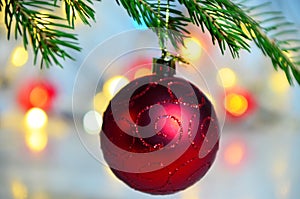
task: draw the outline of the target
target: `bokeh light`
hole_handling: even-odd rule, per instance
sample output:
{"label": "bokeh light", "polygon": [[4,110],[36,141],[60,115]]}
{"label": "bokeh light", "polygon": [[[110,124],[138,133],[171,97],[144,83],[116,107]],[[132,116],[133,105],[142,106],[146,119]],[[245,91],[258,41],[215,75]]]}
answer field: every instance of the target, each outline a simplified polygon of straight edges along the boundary
{"label": "bokeh light", "polygon": [[244,141],[240,140],[233,140],[225,147],[224,152],[223,154],[225,163],[229,166],[233,167],[240,166],[243,162],[245,160],[246,154],[246,145]]}
{"label": "bokeh light", "polygon": [[92,105],[94,105],[94,109],[99,112],[102,113],[105,111],[110,101],[110,99],[102,92],[100,92],[96,94],[93,100],[94,104]]}
{"label": "bokeh light", "polygon": [[29,99],[31,104],[35,107],[42,107],[47,103],[49,96],[47,91],[44,87],[40,86],[38,86],[34,88],[33,89],[30,93]]}
{"label": "bokeh light", "polygon": [[13,180],[11,184],[11,190],[13,198],[14,199],[27,199],[28,197],[28,190],[26,185],[20,181],[18,180]]}
{"label": "bokeh light", "polygon": [[28,132],[26,132],[25,138],[26,144],[30,150],[35,152],[39,152],[43,151],[46,147],[48,143],[48,136],[46,132],[44,130],[40,129],[37,129],[33,130],[28,130]]}
{"label": "bokeh light", "polygon": [[22,83],[18,89],[17,95],[17,99],[18,103],[23,109],[27,110],[33,107],[37,107],[42,109],[45,110],[51,110],[49,109],[53,107],[52,106],[56,96],[57,90],[53,83],[45,79],[35,79],[31,80],[27,80],[23,82]]}
{"label": "bokeh light", "polygon": [[285,72],[277,72],[277,71],[272,73],[270,78],[269,81],[269,85],[272,91],[276,93],[281,94],[285,93],[289,90],[290,86],[286,77],[284,73]]}
{"label": "bokeh light", "polygon": [[102,116],[97,112],[92,110],[86,113],[83,118],[83,124],[85,131],[89,134],[99,134],[102,126]]}
{"label": "bokeh light", "polygon": [[113,77],[107,81],[105,83],[103,87],[103,91],[106,96],[110,99],[122,88],[127,84],[129,83],[129,81],[126,77],[122,76],[115,76]]}
{"label": "bokeh light", "polygon": [[152,73],[152,71],[148,68],[141,68],[137,70],[134,75],[134,79],[142,77],[149,75],[153,74]]}
{"label": "bokeh light", "polygon": [[45,127],[48,121],[48,117],[45,111],[39,108],[32,108],[26,113],[25,118],[25,124],[28,128],[33,129],[39,129]]}
{"label": "bokeh light", "polygon": [[218,71],[217,81],[219,85],[225,88],[229,88],[235,86],[237,81],[237,77],[235,72],[232,69],[228,68],[223,68]]}
{"label": "bokeh light", "polygon": [[36,192],[31,195],[31,199],[50,199],[51,197],[46,193],[41,191],[37,191],[39,192]]}
{"label": "bokeh light", "polygon": [[27,63],[28,59],[28,52],[22,47],[16,47],[14,51],[12,52],[11,61],[14,66],[19,67],[20,67]]}
{"label": "bokeh light", "polygon": [[201,42],[197,39],[193,37],[191,38],[186,38],[184,41],[185,47],[182,48],[181,51],[182,56],[186,58],[194,61],[200,58],[202,53],[202,47]]}
{"label": "bokeh light", "polygon": [[246,113],[246,112],[248,108],[248,101],[245,96],[244,96],[240,94],[235,93],[231,93],[227,95],[226,94],[225,101],[225,107],[226,111],[233,115],[234,116],[241,116]]}

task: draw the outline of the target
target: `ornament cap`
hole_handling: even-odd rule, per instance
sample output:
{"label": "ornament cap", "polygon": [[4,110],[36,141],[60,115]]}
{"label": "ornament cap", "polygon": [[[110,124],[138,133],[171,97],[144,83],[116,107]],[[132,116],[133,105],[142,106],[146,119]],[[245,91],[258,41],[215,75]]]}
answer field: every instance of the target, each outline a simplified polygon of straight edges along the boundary
{"label": "ornament cap", "polygon": [[176,63],[173,57],[162,57],[160,58],[153,58],[153,61],[152,72],[159,76],[167,77],[170,76],[174,76],[176,72]]}

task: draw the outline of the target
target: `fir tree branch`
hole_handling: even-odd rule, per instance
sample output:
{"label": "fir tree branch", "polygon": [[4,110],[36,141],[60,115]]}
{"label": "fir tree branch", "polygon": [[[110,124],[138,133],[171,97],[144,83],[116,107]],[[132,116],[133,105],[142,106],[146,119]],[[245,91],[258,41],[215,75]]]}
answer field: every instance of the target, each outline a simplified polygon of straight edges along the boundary
{"label": "fir tree branch", "polygon": [[[241,49],[251,51],[249,42],[252,41],[259,47],[266,56],[270,57],[275,69],[280,69],[284,71],[290,84],[293,84],[293,76],[300,85],[300,72],[299,68],[300,64],[300,40],[291,38],[279,39],[283,36],[289,35],[296,32],[290,28],[292,24],[284,22],[284,18],[280,12],[265,11],[269,3],[265,3],[250,7],[246,6],[247,0],[241,0],[240,2],[227,0],[177,0],[116,0],[118,4],[123,6],[127,12],[138,24],[144,23],[155,32],[158,36],[163,32],[175,48],[179,47],[178,44],[183,44],[183,38],[189,35],[187,25],[191,23],[201,28],[203,32],[207,31],[210,33],[213,44],[218,43],[220,49],[223,54],[227,47],[234,58],[238,57]],[[93,0],[60,0],[44,1],[22,0],[0,0],[0,11],[4,11],[5,23],[8,31],[7,35],[9,39],[12,32],[14,32],[15,38],[22,37],[25,49],[30,41],[34,49],[35,62],[39,53],[42,57],[42,64],[45,63],[47,67],[53,64],[61,66],[58,58],[64,58],[74,59],[63,49],[68,48],[80,51],[75,34],[65,32],[66,29],[74,28],[74,21],[78,15],[83,23],[90,25],[89,19],[95,20],[95,12],[91,7]],[[51,11],[56,7],[60,6],[64,3],[66,18],[59,17],[51,14],[44,14],[36,11],[40,9]],[[187,16],[178,8],[178,3],[187,10]],[[258,21],[254,20],[257,16],[264,19]],[[62,23],[66,21],[69,25]],[[288,57],[287,53],[293,55]],[[266,26],[271,23],[272,25]]]}
{"label": "fir tree branch", "polygon": [[[264,55],[268,56],[271,60],[276,71],[279,68],[284,71],[288,80],[290,84],[293,84],[292,76],[291,73],[292,73],[296,81],[300,84],[300,72],[299,68],[300,64],[287,55],[293,52],[300,54],[300,40],[294,40],[293,44],[299,45],[298,46],[290,48],[292,44],[289,40],[280,40],[279,37],[284,35],[288,35],[291,33],[297,33],[297,30],[293,29],[293,24],[285,21],[284,18],[280,12],[272,12],[257,11],[267,5],[267,3],[254,6],[247,8],[245,6],[241,8],[235,5],[231,2],[227,0],[227,4],[233,8],[239,15],[240,22],[244,24],[249,36],[262,51]],[[255,12],[254,16],[260,16],[266,19],[260,21],[254,21],[254,19],[249,16],[251,12]],[[260,24],[270,23],[271,21],[272,25],[268,27],[264,27]]]}
{"label": "fir tree branch", "polygon": [[[202,31],[204,31],[204,25],[211,35],[213,42],[217,41],[223,54],[226,48],[226,43],[229,48],[233,57],[239,56],[239,50],[244,49],[250,52],[250,47],[247,41],[254,41],[257,46],[262,50],[263,54],[269,56],[275,69],[280,68],[284,71],[290,84],[293,84],[291,73],[292,72],[296,80],[300,85],[300,76],[299,63],[295,62],[285,54],[290,50],[279,44],[280,43],[275,37],[293,32],[295,30],[284,30],[272,36],[274,37],[268,36],[268,33],[283,27],[284,26],[291,26],[291,23],[284,22],[282,23],[276,23],[272,26],[267,28],[262,27],[261,25],[250,16],[250,12],[256,11],[268,5],[269,3],[260,4],[252,7],[248,7],[240,3],[236,4],[228,0],[212,0],[208,1],[202,0],[193,1],[187,0],[179,0],[180,3],[185,5],[192,21],[195,24],[202,27]],[[272,18],[268,18],[263,22],[275,22],[284,18],[279,12],[263,12],[263,11],[255,16],[262,15],[271,14]],[[299,53],[300,49],[298,48],[293,48],[292,51]],[[284,44],[290,44],[290,41],[285,41]],[[246,35],[243,26],[246,30]]]}
{"label": "fir tree branch", "polygon": [[[64,0],[67,5],[68,3],[69,12],[66,14],[68,19],[52,14],[48,14],[42,13],[38,10],[45,10],[49,12],[54,12],[54,9],[59,7],[56,0],[51,1],[17,0],[6,0],[4,5],[5,9],[5,23],[7,30],[7,38],[10,39],[12,31],[16,40],[19,36],[23,37],[23,44],[26,50],[30,42],[33,49],[34,57],[34,64],[36,64],[38,56],[41,55],[41,69],[44,65],[47,67],[54,65],[62,66],[61,62],[58,58],[75,60],[65,49],[67,48],[79,51],[81,50],[77,41],[78,40],[76,34],[70,33],[65,31],[74,28],[74,20],[76,16],[75,11],[83,22],[84,24],[89,24],[88,18],[95,19],[94,11],[85,3],[80,0]],[[69,25],[63,22],[69,21]]]}
{"label": "fir tree branch", "polygon": [[[294,30],[286,29],[283,30],[284,27],[291,27],[292,24],[280,20],[284,19],[280,12],[264,11],[251,15],[251,13],[264,9],[270,4],[265,3],[250,7],[247,7],[244,3],[248,1],[235,2],[228,0],[178,0],[179,4],[183,5],[188,11],[188,18],[177,9],[173,8],[170,12],[175,17],[171,20],[177,22],[168,27],[171,30],[189,34],[185,24],[190,22],[200,27],[203,32],[208,31],[211,36],[213,44],[218,43],[220,49],[223,54],[227,47],[234,58],[239,57],[239,52],[243,49],[250,52],[251,48],[249,43],[252,41],[262,50],[263,54],[270,58],[276,70],[279,68],[284,71],[290,84],[293,84],[292,75],[300,85],[300,60],[290,58],[287,54],[291,52],[300,53],[300,48],[299,41],[282,40],[276,39],[283,35],[287,35],[294,32]],[[162,10],[159,12],[157,8],[158,6],[157,1],[145,0],[134,0],[129,2],[125,0],[119,0],[120,1],[123,6],[131,17],[139,23],[143,20],[149,28],[156,27],[165,29],[164,22],[166,1],[161,1]],[[174,47],[177,47],[177,43],[183,43],[182,35],[179,34],[177,39],[169,37]],[[261,22],[255,21],[254,18],[262,15],[267,16],[272,15]],[[273,21],[274,25],[264,28],[261,24]],[[297,43],[298,46],[288,47],[293,43]],[[158,21],[163,23],[156,23]],[[272,35],[269,33],[276,33]]]}
{"label": "fir tree branch", "polygon": [[[77,14],[84,24],[91,26],[90,25],[89,19],[92,19],[94,22],[95,20],[95,11],[87,3],[91,4],[92,6],[93,4],[94,3],[90,0],[86,0],[87,2],[86,4],[84,1],[80,0],[60,0],[64,2],[65,12],[68,23],[74,28],[75,26],[74,24]],[[54,4],[57,5],[58,1],[58,0],[54,0]]]}
{"label": "fir tree branch", "polygon": [[2,0],[0,0],[0,13],[2,10],[3,5]]}
{"label": "fir tree branch", "polygon": [[[160,3],[156,0],[134,0],[130,1],[126,0],[117,0],[117,3],[122,5],[127,11],[128,15],[134,19],[138,24],[142,24],[142,21],[158,35],[160,31],[165,30],[168,37],[172,43],[173,47],[178,47],[178,43],[183,43],[184,34],[190,34],[186,27],[190,21],[190,19],[184,16],[182,12],[176,9],[175,0],[169,0],[170,4],[164,3]],[[170,13],[168,25],[166,22],[166,13],[167,9]]]}

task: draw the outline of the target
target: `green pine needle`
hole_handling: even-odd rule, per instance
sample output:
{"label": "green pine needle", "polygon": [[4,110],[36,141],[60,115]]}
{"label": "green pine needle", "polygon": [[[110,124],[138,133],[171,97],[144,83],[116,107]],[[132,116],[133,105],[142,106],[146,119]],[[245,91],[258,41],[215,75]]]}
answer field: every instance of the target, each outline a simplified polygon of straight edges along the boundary
{"label": "green pine needle", "polygon": [[[90,25],[89,19],[93,19],[91,20],[95,21],[95,11],[87,4],[83,1],[81,0],[63,0],[65,8],[65,12],[69,26],[70,24],[73,29],[75,27],[74,23],[76,19],[77,14],[81,20],[84,24]],[[87,0],[87,3],[91,4],[92,5],[93,4],[91,0]],[[55,1],[55,5],[57,5],[57,0]]]}

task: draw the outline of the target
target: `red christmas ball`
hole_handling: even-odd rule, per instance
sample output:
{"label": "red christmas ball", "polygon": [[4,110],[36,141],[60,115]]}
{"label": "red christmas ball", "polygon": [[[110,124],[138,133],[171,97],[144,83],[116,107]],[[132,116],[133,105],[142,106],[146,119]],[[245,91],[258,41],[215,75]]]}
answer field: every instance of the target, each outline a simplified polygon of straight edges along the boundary
{"label": "red christmas ball", "polygon": [[202,178],[207,172],[213,163],[219,146],[219,127],[214,109],[211,103],[203,93],[195,86],[186,80],[172,76],[166,77],[152,75],[136,79],[119,91],[111,101],[107,109],[104,113],[102,131],[100,134],[101,146],[104,158],[115,175],[127,184],[134,189],[151,194],[171,194],[184,189],[192,185]]}

